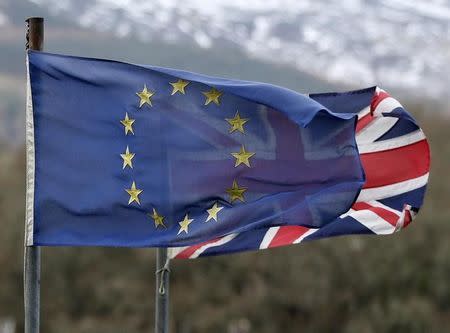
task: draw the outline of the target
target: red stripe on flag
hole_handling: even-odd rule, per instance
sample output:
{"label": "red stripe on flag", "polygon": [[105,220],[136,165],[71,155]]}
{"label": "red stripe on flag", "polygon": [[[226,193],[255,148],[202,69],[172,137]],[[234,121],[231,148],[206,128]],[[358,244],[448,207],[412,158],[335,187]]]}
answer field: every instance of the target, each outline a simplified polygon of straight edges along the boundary
{"label": "red stripe on flag", "polygon": [[371,103],[371,113],[375,112],[374,111],[381,102],[382,101],[390,96],[389,94],[383,91],[382,91],[377,94],[373,96]]}
{"label": "red stripe on flag", "polygon": [[357,211],[364,210],[369,210],[376,214],[384,220],[386,221],[395,227],[400,217],[396,214],[388,210],[384,209],[380,207],[372,206],[365,202],[358,202],[353,205],[352,208],[353,209]]}
{"label": "red stripe on flag", "polygon": [[360,131],[370,123],[372,122],[374,118],[372,114],[370,113],[368,113],[368,114],[364,116],[357,121],[356,129],[356,133],[360,132]]}
{"label": "red stripe on flag", "polygon": [[403,228],[405,228],[412,222],[412,218],[411,213],[408,209],[407,211],[406,209],[405,214],[403,226]]}
{"label": "red stripe on flag", "polygon": [[419,177],[427,173],[430,167],[429,154],[429,148],[426,139],[413,144],[398,148],[379,152],[361,154],[360,156],[366,175],[366,182],[363,188],[370,188],[384,186]]}
{"label": "red stripe on flag", "polygon": [[196,251],[203,246],[208,244],[211,243],[218,241],[220,238],[216,238],[216,239],[204,242],[191,246],[190,246],[176,255],[175,258],[186,259],[190,258],[195,252]]}
{"label": "red stripe on flag", "polygon": [[270,243],[268,247],[270,248],[291,244],[309,230],[309,228],[301,226],[280,226],[280,227],[276,234]]}

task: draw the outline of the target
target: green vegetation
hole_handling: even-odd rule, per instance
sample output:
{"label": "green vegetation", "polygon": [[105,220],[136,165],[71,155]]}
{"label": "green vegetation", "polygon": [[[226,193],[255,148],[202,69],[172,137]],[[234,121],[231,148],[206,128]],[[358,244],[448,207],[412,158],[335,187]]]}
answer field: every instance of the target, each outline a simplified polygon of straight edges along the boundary
{"label": "green vegetation", "polygon": [[[241,321],[250,326],[250,332],[272,333],[277,332],[346,332],[389,333],[444,332],[450,323],[450,241],[450,208],[448,204],[450,181],[447,174],[450,157],[450,144],[447,140],[449,121],[419,114],[419,118],[432,146],[433,158],[431,182],[425,206],[418,218],[408,229],[393,236],[380,237],[358,236],[329,239],[280,249],[189,261],[174,261],[172,265],[171,306],[172,332],[188,333],[231,332],[229,328]],[[154,251],[150,249],[72,248],[44,248],[42,272],[42,331],[53,333],[110,333],[151,331],[154,307]],[[0,155],[0,217],[1,224],[0,243],[0,317],[12,317],[18,319],[18,332],[22,331],[22,256],[24,209],[24,152],[3,151]]]}

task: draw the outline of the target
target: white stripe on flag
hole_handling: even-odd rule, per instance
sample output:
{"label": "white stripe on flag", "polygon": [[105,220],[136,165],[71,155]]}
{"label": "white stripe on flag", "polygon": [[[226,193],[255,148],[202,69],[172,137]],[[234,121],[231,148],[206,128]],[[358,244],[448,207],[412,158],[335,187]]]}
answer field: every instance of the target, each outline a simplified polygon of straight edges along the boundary
{"label": "white stripe on flag", "polygon": [[362,189],[356,201],[359,202],[365,202],[373,200],[379,200],[394,196],[414,190],[419,188],[427,184],[429,173],[427,173],[422,176],[412,179],[404,181],[389,185],[374,188]]}
{"label": "white stripe on flag", "polygon": [[239,233],[235,233],[223,237],[218,240],[217,241],[206,244],[195,251],[189,258],[191,259],[199,257],[203,252],[212,247],[219,246],[227,243],[234,239],[238,234]]}
{"label": "white stripe on flag", "polygon": [[364,117],[365,116],[370,113],[370,109],[371,109],[370,105],[366,107],[361,110],[358,114],[358,119],[360,119]]}
{"label": "white stripe on flag", "polygon": [[398,101],[391,97],[386,97],[388,98],[383,99],[377,106],[374,111],[374,115],[378,116],[382,116],[382,113],[389,113],[393,111],[395,109],[402,106]]}
{"label": "white stripe on flag", "polygon": [[381,141],[364,144],[359,144],[358,147],[360,154],[370,153],[388,150],[398,148],[412,144],[420,141],[425,139],[425,136],[421,129],[416,131],[412,132],[405,135],[390,139]]}
{"label": "white stripe on flag", "polygon": [[273,227],[269,228],[264,237],[260,245],[259,249],[267,249],[269,246],[271,242],[280,228],[279,226],[275,226],[277,227]]}
{"label": "white stripe on flag", "polygon": [[305,238],[310,235],[314,233],[318,230],[320,229],[310,229],[307,231],[301,236],[293,242],[293,244],[297,244],[301,242]]}
{"label": "white stripe on flag", "polygon": [[385,205],[378,201],[373,200],[366,203],[374,207],[378,207],[391,212],[395,214],[400,218],[402,216],[402,212],[401,212],[390,207],[386,205]]}
{"label": "white stripe on flag", "polygon": [[178,247],[168,248],[168,255],[169,259],[173,259],[176,258],[177,255],[182,252],[188,248],[190,247],[188,246],[184,246],[186,247]]}
{"label": "white stripe on flag", "polygon": [[369,125],[364,128],[356,135],[356,139],[358,146],[362,144],[372,143],[383,135],[395,125],[399,118],[391,117],[383,117],[381,118],[377,118],[370,123]]}
{"label": "white stripe on flag", "polygon": [[365,209],[356,211],[352,209],[348,212],[348,216],[353,218],[376,234],[391,234],[395,232],[395,227],[393,226],[375,213],[369,210]]}

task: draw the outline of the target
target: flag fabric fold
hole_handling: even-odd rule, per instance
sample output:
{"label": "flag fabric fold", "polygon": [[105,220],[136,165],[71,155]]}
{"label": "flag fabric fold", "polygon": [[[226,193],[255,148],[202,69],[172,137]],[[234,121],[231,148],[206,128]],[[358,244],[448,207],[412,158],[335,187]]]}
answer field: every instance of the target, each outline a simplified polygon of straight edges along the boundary
{"label": "flag fabric fold", "polygon": [[354,113],[358,119],[355,133],[361,159],[366,176],[366,181],[356,201],[348,211],[323,227],[311,228],[300,226],[278,226],[258,229],[251,232],[238,233],[196,244],[192,246],[174,248],[169,252],[172,258],[190,259],[200,257],[252,250],[264,249],[295,244],[306,241],[330,237],[357,234],[392,234],[408,226],[417,214],[423,203],[430,167],[430,151],[425,135],[412,117],[398,102],[382,89],[378,88],[346,93],[311,94],[309,97],[338,112],[348,112],[348,106],[357,103],[362,94],[369,94],[371,98],[370,103],[359,105],[359,111]]}
{"label": "flag fabric fold", "polygon": [[[76,57],[29,51],[27,58],[29,72],[27,114],[27,212],[26,221],[27,245],[44,246],[93,246],[172,247],[172,257],[189,258],[292,244],[307,239],[362,232],[387,233],[407,225],[421,204],[429,168],[428,147],[422,132],[411,117],[378,87],[338,94],[304,95],[268,84],[216,78],[173,69],[134,65],[115,61]],[[379,217],[388,224],[377,225]]]}

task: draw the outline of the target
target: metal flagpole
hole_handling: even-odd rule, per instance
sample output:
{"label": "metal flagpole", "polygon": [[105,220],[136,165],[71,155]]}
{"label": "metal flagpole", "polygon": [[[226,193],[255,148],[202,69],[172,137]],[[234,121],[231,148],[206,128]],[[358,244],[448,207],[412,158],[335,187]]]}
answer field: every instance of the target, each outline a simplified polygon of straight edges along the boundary
{"label": "metal flagpole", "polygon": [[[39,320],[40,296],[39,292],[40,282],[40,247],[25,246],[24,263],[24,292],[25,314],[25,333],[39,333]],[[155,333],[168,333],[169,287],[169,260],[167,248],[157,248],[157,255],[156,281],[155,312]],[[26,20],[28,27],[26,37],[27,42],[26,47],[28,49],[42,51],[43,47],[44,33],[44,18],[34,17]]]}
{"label": "metal flagpole", "polygon": [[170,260],[168,256],[168,248],[157,248],[157,266],[156,275],[155,308],[155,333],[168,333],[169,329],[169,322],[168,318],[169,312],[169,272],[170,274],[169,266]]}
{"label": "metal flagpole", "polygon": [[[25,333],[39,333],[40,307],[40,269],[41,253],[39,247],[29,246],[25,246],[24,253],[24,301]],[[44,29],[44,22],[43,18],[37,17],[27,18],[26,49],[29,49],[41,51],[43,49]]]}

